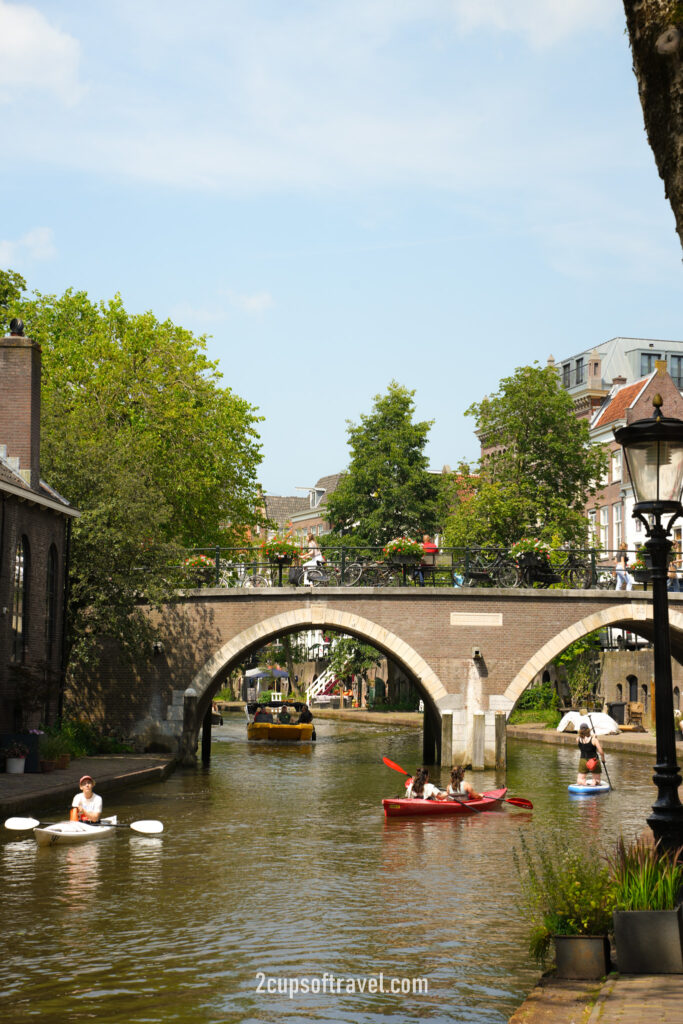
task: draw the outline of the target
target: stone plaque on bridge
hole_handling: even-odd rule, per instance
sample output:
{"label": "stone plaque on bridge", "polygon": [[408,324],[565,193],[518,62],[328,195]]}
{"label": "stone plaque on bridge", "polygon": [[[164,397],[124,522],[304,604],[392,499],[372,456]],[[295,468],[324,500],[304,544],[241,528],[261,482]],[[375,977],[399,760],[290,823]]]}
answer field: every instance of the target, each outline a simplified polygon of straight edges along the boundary
{"label": "stone plaque on bridge", "polygon": [[452,612],[450,616],[450,621],[451,625],[464,626],[477,626],[502,627],[503,623],[503,617],[502,613],[479,613],[475,612],[469,613]]}

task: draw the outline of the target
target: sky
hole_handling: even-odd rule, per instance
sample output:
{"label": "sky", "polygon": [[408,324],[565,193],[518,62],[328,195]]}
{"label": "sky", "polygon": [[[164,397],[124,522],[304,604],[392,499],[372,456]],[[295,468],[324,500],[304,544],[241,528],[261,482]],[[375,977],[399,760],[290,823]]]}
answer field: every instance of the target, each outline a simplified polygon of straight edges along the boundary
{"label": "sky", "polygon": [[268,494],[292,494],[349,465],[347,421],[357,423],[393,379],[415,392],[416,419],[433,421],[427,453],[432,469],[477,458],[473,421],[464,411],[522,365],[566,357],[616,336],[680,339],[682,251],[645,134],[620,0],[196,0],[118,0],[106,4],[85,0],[0,1],[0,267],[21,272],[31,290],[59,294],[70,287],[105,301],[119,292],[129,312],[150,310],[206,337],[208,355],[218,361],[224,383],[260,410],[263,454],[259,477]]}

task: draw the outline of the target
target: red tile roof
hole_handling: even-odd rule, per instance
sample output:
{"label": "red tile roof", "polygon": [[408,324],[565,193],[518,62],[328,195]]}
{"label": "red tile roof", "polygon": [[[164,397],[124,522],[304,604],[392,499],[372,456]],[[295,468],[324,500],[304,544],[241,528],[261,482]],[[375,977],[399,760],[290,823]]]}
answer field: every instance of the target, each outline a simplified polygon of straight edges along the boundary
{"label": "red tile roof", "polygon": [[610,401],[602,409],[595,420],[591,425],[591,429],[602,427],[619,420],[625,419],[627,409],[635,402],[650,379],[651,375],[636,382],[621,387]]}

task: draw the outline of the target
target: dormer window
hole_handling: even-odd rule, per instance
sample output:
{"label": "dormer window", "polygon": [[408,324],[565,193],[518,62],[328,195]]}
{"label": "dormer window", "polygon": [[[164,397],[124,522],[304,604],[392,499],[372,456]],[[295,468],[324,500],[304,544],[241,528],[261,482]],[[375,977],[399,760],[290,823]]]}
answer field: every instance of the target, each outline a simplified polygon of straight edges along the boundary
{"label": "dormer window", "polygon": [[584,379],[584,362],[583,358],[577,358],[576,363],[576,385],[583,383]]}

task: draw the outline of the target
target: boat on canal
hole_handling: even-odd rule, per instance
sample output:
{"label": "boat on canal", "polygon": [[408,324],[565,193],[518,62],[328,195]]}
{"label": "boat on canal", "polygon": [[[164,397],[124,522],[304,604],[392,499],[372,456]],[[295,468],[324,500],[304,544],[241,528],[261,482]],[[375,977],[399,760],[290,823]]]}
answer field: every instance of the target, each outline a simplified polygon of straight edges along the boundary
{"label": "boat on canal", "polygon": [[449,816],[467,814],[476,814],[477,812],[488,811],[500,808],[507,792],[507,787],[485,792],[479,799],[459,800],[430,800],[406,798],[400,798],[394,799],[386,798],[382,800],[384,811],[386,817],[426,816]]}
{"label": "boat on canal", "polygon": [[100,840],[116,832],[117,815],[104,818],[99,824],[69,820],[47,825],[39,825],[32,830],[38,846],[65,845],[78,844],[92,840]]}
{"label": "boat on canal", "polygon": [[270,701],[268,702],[251,702],[246,705],[247,725],[247,737],[249,741],[292,742],[310,742],[316,740],[315,732],[310,713],[306,704],[298,701]]}

